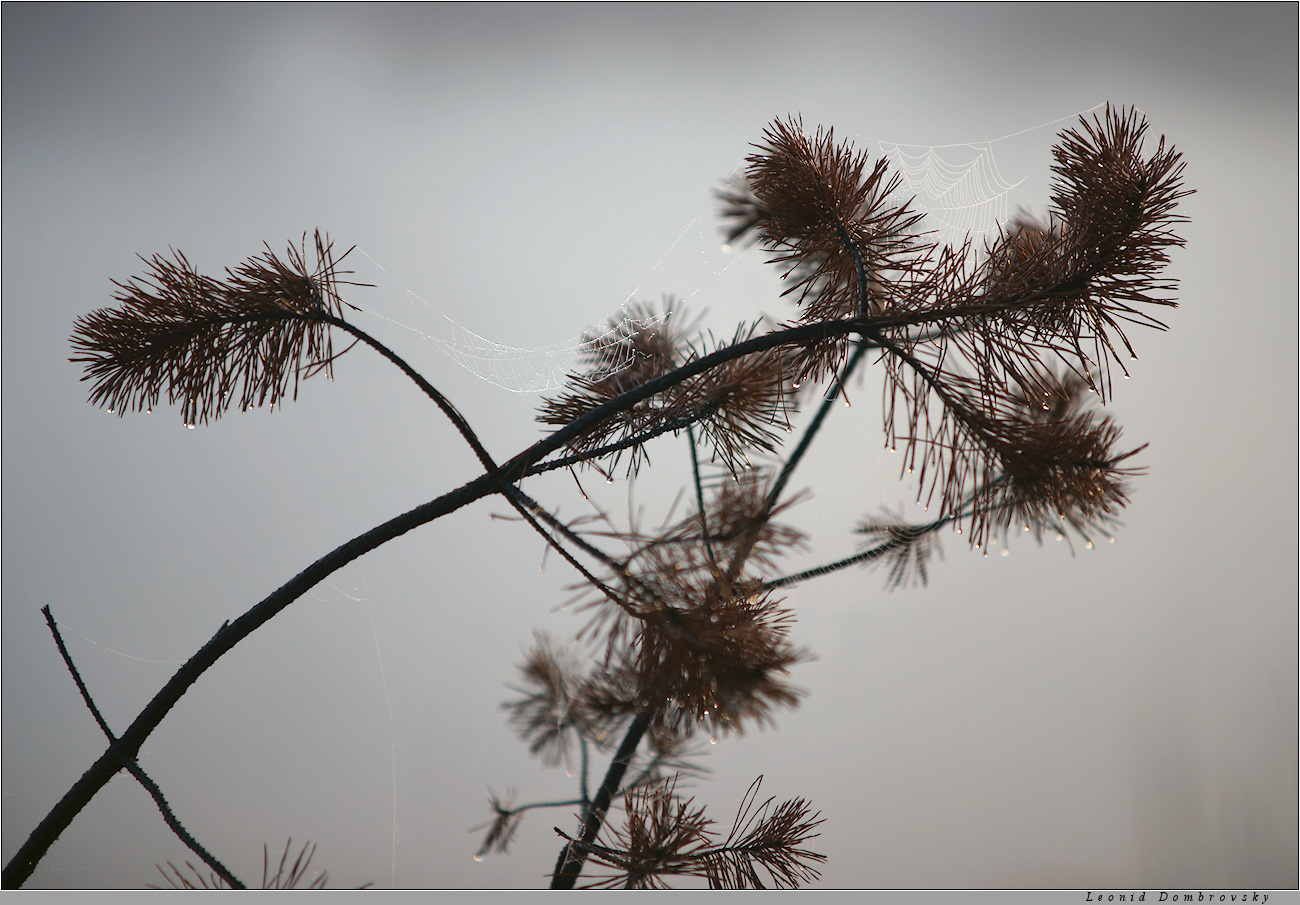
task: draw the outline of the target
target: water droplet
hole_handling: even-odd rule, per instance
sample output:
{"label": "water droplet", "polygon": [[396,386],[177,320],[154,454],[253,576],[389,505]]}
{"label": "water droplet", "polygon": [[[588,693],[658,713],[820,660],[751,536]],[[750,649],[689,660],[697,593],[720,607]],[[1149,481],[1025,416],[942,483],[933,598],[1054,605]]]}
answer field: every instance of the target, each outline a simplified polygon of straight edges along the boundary
{"label": "water droplet", "polygon": [[801,385],[799,381],[796,381],[792,382],[792,388],[796,390],[800,388],[800,384]]}
{"label": "water droplet", "polygon": [[151,415],[152,413],[152,408],[147,408],[145,413],[147,414],[145,415]]}
{"label": "water droplet", "polygon": [[1085,547],[1088,549],[1092,549],[1094,545],[1093,544],[1090,540],[1086,542]]}
{"label": "water droplet", "polygon": [[481,862],[485,859],[482,853],[476,853],[473,857],[474,862]]}
{"label": "water droplet", "polygon": [[716,733],[711,736],[710,741],[710,745],[717,745],[719,740]]}
{"label": "water droplet", "polygon": [[731,245],[723,243],[720,248],[721,253],[726,254],[730,253],[731,249]]}
{"label": "water droplet", "polygon": [[1001,552],[1001,555],[1005,557],[1009,555],[1009,549],[1004,547]]}
{"label": "water droplet", "polygon": [[1064,539],[1064,535],[1063,534],[1058,532],[1056,535],[1056,540],[1059,542],[1063,540]]}
{"label": "water droplet", "polygon": [[891,446],[888,451],[891,453],[895,453],[896,451],[895,447]]}
{"label": "water droplet", "polygon": [[575,774],[573,768],[566,766],[566,776],[569,778],[573,778]]}
{"label": "water droplet", "polygon": [[957,535],[962,533],[962,528],[957,526],[956,531]]}
{"label": "water droplet", "polygon": [[196,426],[194,423],[187,423],[186,422],[185,427],[190,430],[194,430]]}
{"label": "water droplet", "polygon": [[1031,530],[1029,525],[1027,524],[1023,526],[1023,531],[1027,533]]}
{"label": "water droplet", "polygon": [[110,406],[107,410],[107,411],[110,415],[114,413],[114,409]]}
{"label": "water droplet", "polygon": [[614,483],[614,479],[611,474],[607,479],[607,484],[612,484]]}
{"label": "water droplet", "polygon": [[1115,539],[1113,536],[1108,538],[1108,543],[1112,543],[1111,544],[1115,543]]}

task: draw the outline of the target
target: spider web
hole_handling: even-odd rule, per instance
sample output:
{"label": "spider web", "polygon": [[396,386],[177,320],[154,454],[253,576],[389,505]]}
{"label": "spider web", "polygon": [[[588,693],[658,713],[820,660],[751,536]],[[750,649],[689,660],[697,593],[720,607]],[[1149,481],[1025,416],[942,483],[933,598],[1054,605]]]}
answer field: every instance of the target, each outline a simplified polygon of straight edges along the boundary
{"label": "spider web", "polygon": [[940,243],[957,247],[969,237],[972,253],[980,250],[997,235],[1000,226],[1011,219],[1019,190],[1031,177],[1021,175],[1013,181],[1004,176],[999,157],[1008,158],[1015,173],[1035,175],[1035,183],[1046,174],[1046,166],[1029,167],[1025,156],[1046,151],[1042,139],[1055,137],[1058,125],[1093,113],[1101,108],[1100,104],[1079,113],[990,140],[939,145],[917,145],[878,139],[874,141],[878,156],[888,160],[893,171],[902,177],[904,192],[914,196],[914,206],[926,214],[926,229],[932,230]]}
{"label": "spider web", "polygon": [[893,170],[903,178],[906,192],[914,196],[916,207],[926,213],[929,227],[935,230],[940,243],[957,246],[969,235],[973,248],[981,247],[1001,223],[1009,220],[1011,192],[1025,181],[1008,182],[1000,173],[991,143],[920,147],[879,141],[880,156],[889,160]]}
{"label": "spider web", "polygon": [[[914,197],[913,207],[926,215],[920,228],[942,243],[957,247],[969,238],[969,254],[977,254],[1028,201],[1044,204],[1050,147],[1061,125],[1098,111],[1098,106],[994,139],[939,145],[923,145],[860,137],[854,143],[888,160],[892,170],[902,177],[901,195]],[[472,374],[502,390],[526,394],[548,392],[564,387],[568,375],[578,370],[579,358],[591,341],[614,339],[617,331],[607,325],[582,331],[569,338],[549,345],[525,347],[498,342],[440,313],[441,329],[427,332],[368,308],[367,313],[417,334]],[[650,271],[670,270],[673,284],[696,287],[686,298],[699,293],[741,258],[711,238],[710,215],[693,217]],[[426,311],[436,307],[408,289],[402,290],[409,300]],[[370,254],[358,249],[393,284],[401,286]],[[641,286],[624,299],[623,314],[630,316],[630,306]],[[655,327],[665,318],[663,314],[640,323],[644,327]],[[612,371],[628,365],[630,361],[614,362]]]}

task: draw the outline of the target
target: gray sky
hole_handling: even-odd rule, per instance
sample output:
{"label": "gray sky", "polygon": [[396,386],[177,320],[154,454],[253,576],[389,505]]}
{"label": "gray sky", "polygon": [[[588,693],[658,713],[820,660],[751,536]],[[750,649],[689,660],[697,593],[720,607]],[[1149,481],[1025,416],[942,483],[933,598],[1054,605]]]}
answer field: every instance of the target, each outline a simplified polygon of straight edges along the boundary
{"label": "gray sky", "polygon": [[[926,588],[885,593],[880,573],[850,571],[790,591],[798,642],[818,656],[792,676],[808,697],[773,728],[705,747],[712,777],[691,790],[724,825],[756,775],[777,798],[806,797],[822,812],[823,886],[1296,887],[1297,881],[1297,583],[1296,6],[370,7],[3,6],[3,847],[5,860],[104,746],[42,624],[48,603],[106,719],[119,730],[206,638],[323,553],[367,528],[476,476],[475,460],[449,426],[389,365],[359,349],[272,417],[261,411],[188,432],[174,409],[120,419],[88,405],[66,342],[76,316],[110,303],[111,282],[141,272],[137,256],[179,248],[209,272],[319,227],[358,249],[360,323],[389,342],[456,403],[500,460],[535,441],[537,393],[515,392],[546,368],[470,373],[444,349],[469,331],[506,348],[560,350],[629,301],[678,294],[720,336],[742,319],[790,314],[761,255],[723,254],[710,195],[774,117],[794,113],[876,151],[880,141],[942,147],[986,140],[1014,210],[1044,211],[1051,139],[1072,116],[1105,102],[1136,105],[1187,157],[1186,247],[1170,268],[1183,287],[1167,333],[1130,332],[1139,356],[1111,406],[1131,446],[1149,442],[1117,542],[1089,550],[1015,542],[1008,557],[982,557],[951,536]],[[511,855],[474,862],[489,787],[526,802],[573,794],[574,780],[531,761],[498,707],[535,628],[572,636],[583,618],[559,611],[575,575],[492,500],[420,529],[355,563],[275,619],[207,673],[151,738],[140,758],[189,828],[241,876],[257,881],[263,845],[311,839],[334,885],[534,887],[552,867],[564,811],[530,814]],[[78,818],[35,873],[31,886],[142,886],[160,861],[192,859],[133,780],[119,775]],[[878,383],[860,387],[804,476],[816,494],[794,517],[814,536],[810,564],[853,547],[844,530],[863,510],[910,500],[882,446]],[[681,442],[651,448],[655,472],[633,488],[648,523],[663,516],[687,473]],[[553,475],[528,489],[569,517],[584,511],[571,478]],[[626,487],[599,488],[615,516],[626,519]]]}

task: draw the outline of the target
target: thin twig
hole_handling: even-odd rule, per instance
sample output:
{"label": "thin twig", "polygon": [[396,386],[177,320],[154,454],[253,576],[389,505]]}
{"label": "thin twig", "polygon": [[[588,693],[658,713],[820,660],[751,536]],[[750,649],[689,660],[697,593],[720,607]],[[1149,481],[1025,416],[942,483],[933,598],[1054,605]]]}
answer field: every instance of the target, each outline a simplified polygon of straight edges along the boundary
{"label": "thin twig", "polygon": [[687,429],[707,416],[710,411],[705,408],[662,423],[642,433],[629,437],[580,453],[576,453],[543,462],[533,466],[525,472],[525,477],[575,465],[589,463],[615,452],[643,444],[666,433]]}
{"label": "thin twig", "polygon": [[630,725],[620,746],[593,801],[584,811],[582,818],[582,830],[578,839],[562,848],[551,884],[551,889],[573,889],[587,856],[588,847],[592,844],[599,833],[613,796],[619,788],[623,776],[633,756],[653,717],[653,711],[647,708],[638,712]]}
{"label": "thin twig", "polygon": [[[133,759],[123,765],[151,796],[169,827],[180,840],[226,882],[234,889],[243,889],[247,887],[200,844],[183,826],[170,807],[161,790]],[[52,614],[51,608],[47,605],[42,610],[56,646],[86,705],[100,728],[112,745],[117,739],[93,700],[68,651]]]}
{"label": "thin twig", "polygon": [[716,558],[708,530],[706,516],[706,510],[703,497],[703,490],[700,473],[698,452],[693,429],[687,428],[687,434],[691,458],[693,480],[699,517],[701,534],[710,564],[716,566]]}

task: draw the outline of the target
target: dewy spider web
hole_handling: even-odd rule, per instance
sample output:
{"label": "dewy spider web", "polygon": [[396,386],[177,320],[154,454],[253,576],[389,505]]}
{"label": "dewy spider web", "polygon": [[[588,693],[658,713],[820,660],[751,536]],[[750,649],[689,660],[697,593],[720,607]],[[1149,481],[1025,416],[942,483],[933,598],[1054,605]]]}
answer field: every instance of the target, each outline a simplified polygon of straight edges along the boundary
{"label": "dewy spider web", "polygon": [[[914,206],[927,215],[923,224],[940,242],[958,246],[969,236],[972,254],[978,254],[1000,227],[1021,211],[1018,204],[1032,203],[1040,216],[1044,214],[1050,147],[1061,127],[1098,110],[1100,106],[991,140],[939,145],[916,145],[857,136],[856,145],[890,161],[891,168],[903,178],[902,195],[915,195]],[[568,374],[578,369],[578,358],[590,336],[604,336],[610,329],[606,324],[546,346],[524,347],[497,342],[440,313],[444,327],[429,333],[369,308],[367,313],[420,335],[462,367],[492,385],[516,393],[543,393],[562,388]],[[687,298],[699,294],[703,286],[732,266],[741,256],[726,257],[731,249],[711,242],[712,227],[707,216],[692,218],[650,271],[660,285],[651,287],[653,299],[663,292],[693,287]],[[428,311],[436,308],[409,289],[402,289],[409,300]],[[372,256],[358,249],[393,285],[399,285]],[[641,295],[640,286],[624,300],[624,310]],[[683,275],[701,264],[707,269]],[[685,257],[692,266],[680,267]]]}
{"label": "dewy spider web", "polygon": [[999,171],[990,142],[945,146],[920,147],[878,141],[879,155],[889,160],[893,170],[901,176],[907,193],[915,196],[917,206],[927,214],[927,226],[936,231],[940,243],[956,246],[968,235],[976,248],[996,230],[996,224],[1008,221],[1010,192],[1023,182],[1008,183]]}
{"label": "dewy spider web", "polygon": [[[916,206],[927,214],[926,228],[934,230],[940,243],[958,246],[969,236],[973,252],[977,251],[994,238],[1000,224],[1006,224],[1016,212],[1011,207],[1013,192],[1029,178],[1025,174],[1013,182],[1007,180],[1000,168],[994,147],[1007,148],[1016,139],[1028,136],[1055,138],[1056,129],[1048,129],[1096,112],[1101,108],[1100,104],[1079,113],[991,140],[941,145],[918,145],[879,140],[873,142],[878,156],[886,158],[894,171],[902,177],[905,192],[914,195]],[[1016,172],[1029,173],[1022,164],[1016,167]]]}

